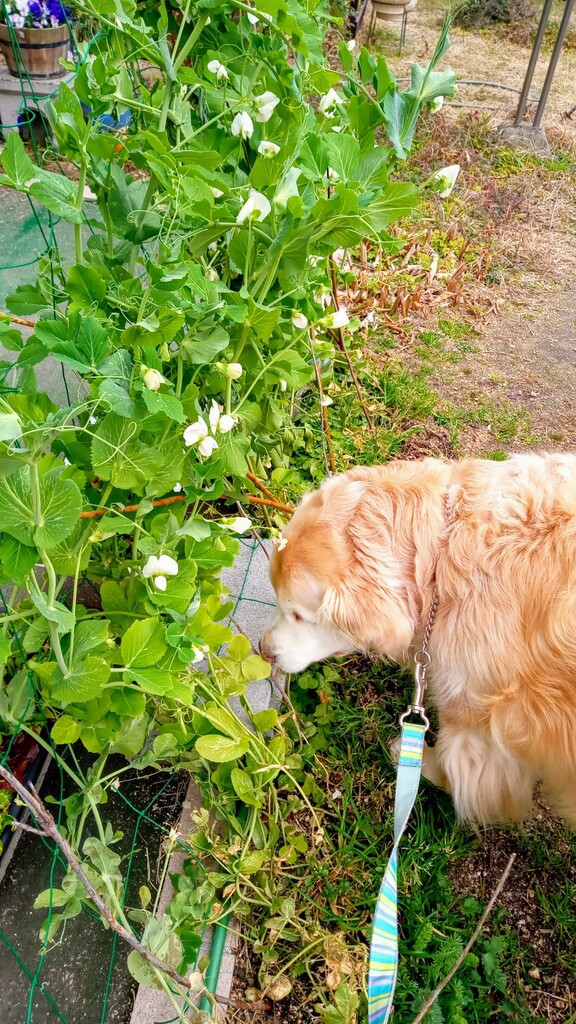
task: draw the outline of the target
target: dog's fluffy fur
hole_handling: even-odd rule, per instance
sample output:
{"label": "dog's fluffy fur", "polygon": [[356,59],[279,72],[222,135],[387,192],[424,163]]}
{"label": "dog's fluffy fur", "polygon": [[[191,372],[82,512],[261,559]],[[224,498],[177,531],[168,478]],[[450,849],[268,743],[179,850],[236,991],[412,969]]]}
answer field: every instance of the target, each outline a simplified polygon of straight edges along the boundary
{"label": "dog's fluffy fur", "polygon": [[[526,455],[499,462],[472,459],[448,464],[432,459],[355,470],[331,479],[302,501],[270,563],[279,606],[262,639],[261,651],[285,671],[301,671],[311,662],[357,650],[408,665],[421,642],[436,578],[440,601],[431,639],[428,698],[438,711],[439,731],[435,748],[426,750],[424,770],[428,777],[451,792],[459,817],[485,824],[525,818],[530,812],[535,782],[542,779],[553,805],[572,827],[576,827],[576,458],[569,455]],[[447,518],[445,495],[449,494],[453,511]]]}

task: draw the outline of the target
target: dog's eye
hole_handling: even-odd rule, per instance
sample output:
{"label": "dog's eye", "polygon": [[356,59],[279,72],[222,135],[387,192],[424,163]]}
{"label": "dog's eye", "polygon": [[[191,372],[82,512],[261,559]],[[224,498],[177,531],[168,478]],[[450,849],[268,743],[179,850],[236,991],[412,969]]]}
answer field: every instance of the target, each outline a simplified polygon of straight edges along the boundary
{"label": "dog's eye", "polygon": [[303,621],[302,616],[295,612],[293,612],[293,618],[294,622],[299,623]]}

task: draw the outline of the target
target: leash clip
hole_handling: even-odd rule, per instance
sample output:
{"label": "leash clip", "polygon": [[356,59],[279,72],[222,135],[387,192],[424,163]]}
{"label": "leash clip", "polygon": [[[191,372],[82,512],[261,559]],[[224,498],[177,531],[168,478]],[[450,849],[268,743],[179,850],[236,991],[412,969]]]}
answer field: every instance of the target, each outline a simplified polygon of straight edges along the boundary
{"label": "leash clip", "polygon": [[415,667],[415,687],[413,701],[406,710],[400,717],[399,721],[402,726],[407,718],[414,714],[419,716],[427,730],[430,723],[425,711],[424,700],[426,689],[426,673],[431,661],[428,651],[422,649],[416,653],[414,657]]}

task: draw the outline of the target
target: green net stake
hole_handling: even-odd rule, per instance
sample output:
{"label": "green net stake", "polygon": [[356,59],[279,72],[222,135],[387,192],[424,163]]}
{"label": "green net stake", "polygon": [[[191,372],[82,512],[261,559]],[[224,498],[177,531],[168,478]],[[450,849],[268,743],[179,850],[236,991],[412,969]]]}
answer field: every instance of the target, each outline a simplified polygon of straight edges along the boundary
{"label": "green net stake", "polygon": [[[207,992],[214,996],[220,973],[223,954],[231,913],[229,912],[214,926],[212,943],[210,953],[210,959],[205,978],[205,988]],[[209,1013],[211,1010],[211,1002],[207,995],[203,995],[200,1005],[200,1010]]]}

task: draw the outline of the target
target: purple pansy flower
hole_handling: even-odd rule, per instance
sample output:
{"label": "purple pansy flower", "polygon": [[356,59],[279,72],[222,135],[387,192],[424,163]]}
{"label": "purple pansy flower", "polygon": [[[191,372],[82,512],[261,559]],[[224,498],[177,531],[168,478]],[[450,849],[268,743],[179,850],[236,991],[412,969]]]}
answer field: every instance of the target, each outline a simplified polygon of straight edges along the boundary
{"label": "purple pansy flower", "polygon": [[67,12],[60,0],[47,0],[46,5],[51,18],[59,22],[63,22],[66,20]]}

